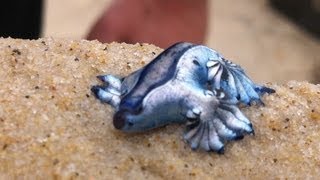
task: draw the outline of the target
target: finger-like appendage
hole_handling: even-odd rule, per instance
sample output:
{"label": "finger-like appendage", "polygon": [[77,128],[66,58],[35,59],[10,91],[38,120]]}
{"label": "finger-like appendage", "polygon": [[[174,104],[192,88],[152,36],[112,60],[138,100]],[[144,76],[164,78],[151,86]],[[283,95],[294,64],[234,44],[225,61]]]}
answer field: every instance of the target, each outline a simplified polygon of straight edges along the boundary
{"label": "finger-like appendage", "polygon": [[238,94],[237,95],[237,99],[241,102],[247,105],[249,105],[249,104],[251,100],[246,91],[242,83],[237,76],[234,76],[235,82],[237,89]]}
{"label": "finger-like appendage", "polygon": [[230,140],[239,140],[243,138],[245,133],[254,133],[253,130],[252,125],[250,122],[241,112],[235,105],[220,104],[216,111],[216,113],[212,115],[212,119],[205,120],[200,118],[203,116],[199,116],[196,120],[191,121],[187,126],[187,129],[184,135],[184,138],[189,145],[190,145],[192,149],[202,149],[208,151],[214,151],[220,153],[224,152],[224,146],[223,142]]}
{"label": "finger-like appendage", "polygon": [[256,86],[255,89],[260,95],[262,95],[266,93],[271,94],[276,92],[274,89],[263,86]]}
{"label": "finger-like appendage", "polygon": [[208,123],[204,123],[203,126],[204,131],[202,137],[200,141],[200,147],[206,151],[210,151],[209,140],[209,127]]}
{"label": "finger-like appendage", "polygon": [[209,127],[209,144],[210,150],[215,151],[221,154],[222,153],[224,152],[224,145],[219,136],[213,123],[213,121],[209,121],[208,123]]}
{"label": "finger-like appendage", "polygon": [[216,127],[216,132],[217,132],[219,137],[224,140],[232,140],[236,138],[237,136],[237,135],[236,131],[234,131],[228,128],[220,119],[216,118],[211,121],[213,122],[215,129]]}
{"label": "finger-like appendage", "polygon": [[184,137],[184,138],[189,144],[193,150],[198,149],[200,142],[203,136],[204,130],[204,124],[200,122],[197,127],[194,127],[196,128],[190,130],[188,134],[188,131],[185,136]]}
{"label": "finger-like appendage", "polygon": [[121,86],[121,80],[118,78],[112,75],[100,75],[96,77],[99,79],[106,84],[108,84],[105,86],[110,86],[114,89],[120,92]]}
{"label": "finger-like appendage", "polygon": [[[216,81],[213,82],[216,83],[212,86],[216,86],[215,87],[220,85],[220,79],[222,71],[222,69],[221,71],[222,66],[219,61],[210,60],[207,62],[208,74],[208,80],[210,81],[215,78]],[[219,73],[221,74],[218,74]]]}
{"label": "finger-like appendage", "polygon": [[220,153],[224,152],[224,142],[231,140],[239,140],[243,138],[245,134],[254,134],[253,128],[251,123],[238,108],[235,104],[226,103],[225,99],[225,95],[223,91],[218,91],[204,91],[204,98],[210,98],[214,103],[208,103],[209,101],[204,101],[201,103],[197,103],[200,107],[187,109],[189,110],[185,112],[184,116],[188,119],[187,123],[186,121],[187,127],[184,137],[186,141],[191,147],[193,149],[202,149],[208,151],[214,151]]}
{"label": "finger-like appendage", "polygon": [[249,124],[245,122],[244,121],[237,118],[232,112],[225,110],[221,108],[218,108],[216,112],[217,112],[217,116],[226,126],[228,128],[236,132],[242,134],[243,132],[250,133],[248,134],[253,133],[253,130],[252,125],[250,122]]}
{"label": "finger-like appendage", "polygon": [[263,95],[260,92],[256,91],[256,86],[258,86],[254,84],[251,79],[248,78],[246,74],[243,73],[245,72],[234,71],[233,75],[237,76],[238,79],[241,83],[244,88],[246,93],[250,99],[250,101],[255,101],[260,102],[260,95]]}
{"label": "finger-like appendage", "polygon": [[247,124],[251,124],[251,123],[247,117],[243,114],[237,106],[226,104],[220,104],[219,108],[226,110],[230,112],[238,119],[246,123]]}
{"label": "finger-like appendage", "polygon": [[260,104],[263,104],[260,98],[261,95],[265,93],[271,93],[275,92],[273,89],[262,86],[256,85],[245,73],[243,69],[239,66],[223,58],[219,60],[212,60],[208,61],[207,65],[208,69],[208,81],[210,82],[212,89],[222,89],[226,93],[227,97],[233,101],[237,98],[237,101],[245,104],[250,105],[252,101],[256,101]]}
{"label": "finger-like appendage", "polygon": [[198,108],[194,108],[189,110],[188,110],[186,114],[186,117],[190,119],[194,119],[199,118],[199,116],[201,112],[202,111]]}
{"label": "finger-like appendage", "polygon": [[236,85],[235,79],[231,74],[227,68],[223,69],[225,70],[224,74],[223,79],[227,79],[228,80],[223,80],[220,82],[222,90],[227,93],[228,99],[232,99],[236,102],[238,102],[237,96],[238,97],[238,91]]}
{"label": "finger-like appendage", "polygon": [[184,138],[183,136],[184,140],[185,140],[189,143],[191,140],[198,132],[201,127],[200,124],[199,120],[197,123],[195,123],[188,125],[185,133],[184,134]]}
{"label": "finger-like appendage", "polygon": [[[220,89],[221,81],[221,77],[223,70],[223,66],[217,61],[208,61],[207,65],[208,69],[208,78],[211,83],[212,83],[212,87],[214,87],[216,89]],[[215,65],[212,66],[208,66],[212,64],[213,64]],[[210,62],[215,62],[213,63],[208,63]]]}
{"label": "finger-like appendage", "polygon": [[206,151],[214,151],[219,153],[223,153],[224,149],[224,146],[216,130],[215,126],[212,121],[202,121],[204,122],[199,122],[195,127],[186,131],[184,136],[184,140],[190,145],[193,150],[198,149],[202,149]]}
{"label": "finger-like appendage", "polygon": [[99,86],[93,86],[91,89],[91,90],[97,99],[98,98],[101,102],[110,104],[112,106],[117,109],[119,105],[120,101],[120,99],[119,92],[115,93],[117,94],[107,91],[110,89],[103,87],[105,86],[101,86],[97,85]]}

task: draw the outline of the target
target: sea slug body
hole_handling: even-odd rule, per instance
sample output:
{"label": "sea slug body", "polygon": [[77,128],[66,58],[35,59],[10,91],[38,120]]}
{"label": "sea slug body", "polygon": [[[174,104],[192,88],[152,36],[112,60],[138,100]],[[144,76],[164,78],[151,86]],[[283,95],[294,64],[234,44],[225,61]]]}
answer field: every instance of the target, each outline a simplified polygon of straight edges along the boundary
{"label": "sea slug body", "polygon": [[252,102],[263,104],[260,98],[264,93],[274,93],[273,89],[255,84],[245,73],[241,67],[224,58],[217,52],[205,46],[184,42],[180,42],[173,45],[164,51],[148,64],[142,68],[123,78],[119,78],[112,75],[103,75],[97,77],[105,84],[93,86],[91,90],[98,99],[113,106],[116,110],[113,120],[114,127],[125,132],[141,132],[163,126],[172,123],[177,123],[186,124],[186,130],[183,138],[190,145],[192,149],[199,149],[224,153],[224,141],[242,139],[245,134],[253,134],[254,130],[251,123],[239,109],[237,106],[240,102],[249,106]]}

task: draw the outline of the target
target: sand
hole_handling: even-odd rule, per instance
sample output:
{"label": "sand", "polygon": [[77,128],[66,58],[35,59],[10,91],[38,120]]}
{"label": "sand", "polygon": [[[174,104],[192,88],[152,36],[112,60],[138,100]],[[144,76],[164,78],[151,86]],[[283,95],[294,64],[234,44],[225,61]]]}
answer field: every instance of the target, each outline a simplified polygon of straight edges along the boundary
{"label": "sand", "polygon": [[182,140],[184,127],[180,125],[171,125],[152,131],[135,135],[123,133],[114,129],[112,123],[113,109],[109,106],[101,103],[90,93],[90,87],[100,82],[94,76],[102,74],[126,75],[147,63],[163,50],[152,45],[144,44],[131,45],[114,43],[102,44],[97,41],[73,40],[47,38],[34,41],[10,39],[0,39],[0,175],[0,179],[15,178],[43,178],[122,179],[199,179],[246,178],[250,179],[301,178],[315,178],[320,176],[320,86],[304,82],[291,81],[281,85],[269,83],[267,85],[275,89],[277,93],[263,97],[265,106],[242,107],[243,111],[254,124],[256,136],[246,136],[242,141],[227,143],[224,155],[191,150]]}

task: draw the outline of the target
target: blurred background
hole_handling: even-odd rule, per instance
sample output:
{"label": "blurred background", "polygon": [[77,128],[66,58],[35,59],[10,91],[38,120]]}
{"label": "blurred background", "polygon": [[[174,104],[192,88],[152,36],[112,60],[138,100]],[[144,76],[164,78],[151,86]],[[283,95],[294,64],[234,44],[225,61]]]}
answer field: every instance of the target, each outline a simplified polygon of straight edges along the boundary
{"label": "blurred background", "polygon": [[[132,43],[138,42],[153,43],[163,48],[167,47],[165,42],[157,43],[156,38],[163,40],[170,37],[172,41],[185,40],[184,36],[195,42],[205,44],[221,53],[227,58],[242,66],[253,79],[259,82],[285,82],[289,80],[304,80],[315,83],[320,83],[320,0],[243,0],[239,1],[225,0],[203,0],[198,1],[182,0],[165,0],[161,2],[171,2],[169,7],[151,3],[158,0],[144,1],[150,7],[143,9],[144,18],[141,22],[133,20],[143,17],[138,13],[140,6],[135,6],[143,0],[129,0],[125,3],[128,9],[122,9],[121,3],[126,1],[122,0],[45,0],[43,4],[43,24],[40,37],[55,37],[73,39],[97,39],[102,42],[109,42],[115,39]],[[101,26],[113,27],[114,31],[120,33],[135,32],[135,40],[128,36],[115,37],[114,32],[102,29]],[[179,33],[171,38],[169,29],[165,28],[165,23],[169,23],[172,31],[183,27],[187,33]],[[142,27],[135,29],[119,24],[129,19],[131,27]],[[181,16],[176,12],[192,12],[193,10],[196,14],[185,15]],[[143,38],[147,34],[151,34],[155,39]],[[175,19],[181,20],[184,24],[174,23]],[[173,10],[171,14],[161,8]],[[150,24],[156,28],[150,28],[145,25]],[[161,12],[163,16],[156,16]],[[193,2],[191,6],[185,5]],[[114,36],[115,38],[111,38],[106,36]],[[107,20],[102,18],[108,16]],[[190,26],[186,26],[189,22]]]}

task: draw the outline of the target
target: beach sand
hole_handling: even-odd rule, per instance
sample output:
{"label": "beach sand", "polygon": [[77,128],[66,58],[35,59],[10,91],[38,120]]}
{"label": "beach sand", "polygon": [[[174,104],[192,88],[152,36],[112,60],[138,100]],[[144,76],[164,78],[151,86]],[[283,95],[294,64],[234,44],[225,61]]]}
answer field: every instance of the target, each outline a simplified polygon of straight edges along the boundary
{"label": "beach sand", "polygon": [[184,125],[171,125],[148,132],[133,135],[120,132],[113,128],[112,121],[113,109],[109,106],[101,103],[90,93],[90,87],[98,83],[96,76],[102,74],[126,75],[144,65],[163,50],[152,45],[142,44],[131,45],[114,43],[102,44],[97,41],[71,40],[52,38],[46,38],[33,41],[14,39],[0,39],[0,103],[0,179],[16,178],[41,179],[71,178],[94,179],[213,179],[236,179],[240,178],[261,179],[290,179],[315,178],[320,176],[320,149],[319,145],[320,133],[320,86],[304,82],[292,81],[282,84],[266,83],[278,92],[263,97],[266,106],[242,107],[243,111],[252,122],[256,132],[255,136],[246,136],[243,140],[227,143],[224,155],[199,151],[192,151],[182,139]]}

